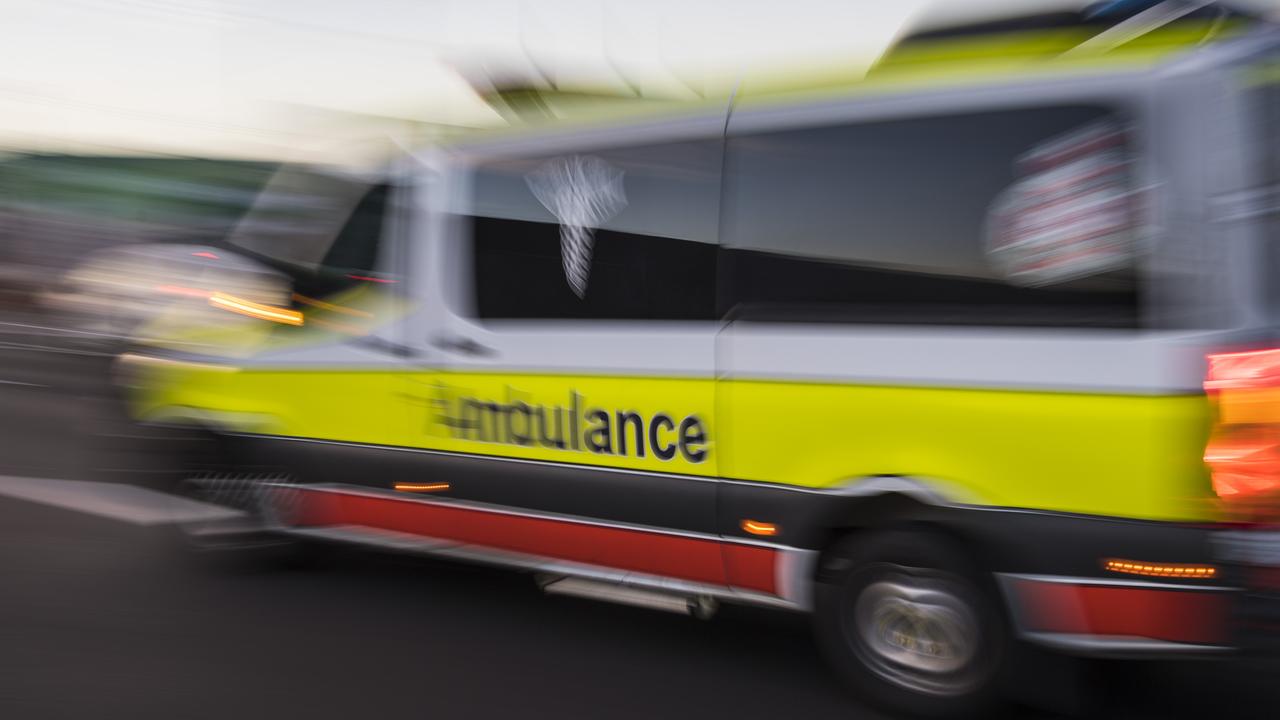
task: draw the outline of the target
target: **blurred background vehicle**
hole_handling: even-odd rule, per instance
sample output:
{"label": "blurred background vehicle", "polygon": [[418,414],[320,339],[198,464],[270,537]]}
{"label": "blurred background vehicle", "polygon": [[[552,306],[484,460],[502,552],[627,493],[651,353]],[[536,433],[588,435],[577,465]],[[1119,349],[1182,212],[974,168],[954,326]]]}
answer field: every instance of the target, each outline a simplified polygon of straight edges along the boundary
{"label": "blurred background vehicle", "polygon": [[[220,167],[223,182],[234,177],[242,186],[234,191],[174,175],[190,167],[160,163],[139,186],[130,185],[109,165],[88,163],[61,180],[39,188],[35,181],[12,174],[7,178],[28,193],[38,193],[42,201],[22,203],[22,193],[9,196],[11,219],[21,215],[11,228],[44,240],[43,255],[27,253],[22,262],[39,272],[19,274],[17,261],[7,266],[26,281],[11,283],[11,292],[28,294],[27,306],[78,346],[118,352],[132,343],[164,340],[158,335],[205,324],[218,325],[232,320],[208,301],[216,293],[278,308],[298,304],[292,291],[325,296],[368,277],[379,232],[365,225],[381,221],[376,205],[385,199],[374,190],[374,177],[337,169],[284,164]],[[134,190],[124,199],[114,196],[122,186]],[[128,217],[152,218],[144,227]],[[46,226],[55,218],[61,223],[56,232]],[[351,231],[340,233],[351,217]],[[66,209],[75,206],[74,220]]]}
{"label": "blurred background vehicle", "polygon": [[224,318],[208,302],[215,293],[224,293],[265,305],[282,306],[289,303],[289,280],[265,265],[217,247],[153,243],[118,246],[94,252],[63,276],[54,288],[47,290],[42,298],[47,320],[61,328],[82,347],[88,345],[119,352],[134,343],[160,339],[141,336],[137,333],[163,315],[183,324],[215,324]]}

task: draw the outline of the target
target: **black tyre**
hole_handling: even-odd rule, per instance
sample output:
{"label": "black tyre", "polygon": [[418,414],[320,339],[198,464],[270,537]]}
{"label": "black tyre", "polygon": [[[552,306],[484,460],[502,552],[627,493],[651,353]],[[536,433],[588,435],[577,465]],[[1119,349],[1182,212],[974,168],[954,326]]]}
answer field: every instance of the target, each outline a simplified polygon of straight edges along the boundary
{"label": "black tyre", "polygon": [[260,569],[306,564],[316,552],[311,545],[279,531],[282,521],[281,512],[288,512],[290,474],[276,469],[238,465],[221,437],[210,435],[190,440],[180,466],[170,486],[175,533],[179,548],[186,556],[202,565],[220,569]]}
{"label": "black tyre", "polygon": [[932,718],[984,717],[995,705],[998,673],[1005,653],[1005,629],[996,597],[987,589],[969,559],[945,538],[925,530],[898,529],[851,535],[825,553],[815,597],[815,627],[820,646],[840,676],[860,699],[892,712]]}

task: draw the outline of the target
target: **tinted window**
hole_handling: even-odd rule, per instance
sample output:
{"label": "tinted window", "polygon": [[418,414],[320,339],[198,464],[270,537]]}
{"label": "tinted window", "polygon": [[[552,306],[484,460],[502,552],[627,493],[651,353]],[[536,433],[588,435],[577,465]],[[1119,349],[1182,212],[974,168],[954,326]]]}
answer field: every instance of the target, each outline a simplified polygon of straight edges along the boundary
{"label": "tinted window", "polygon": [[379,261],[394,189],[388,184],[371,185],[347,179],[297,171],[281,173],[274,185],[266,191],[229,240],[238,249],[291,276],[297,293],[311,297],[324,297],[362,283],[386,279],[379,276]]}
{"label": "tinted window", "polygon": [[726,160],[727,244],[722,303],[741,312],[778,319],[901,323],[1134,327],[1139,323],[1138,289],[1134,261],[1140,241],[1138,197],[1131,184],[1128,128],[1103,107],[1042,108],[739,135],[729,139]]}
{"label": "tinted window", "polygon": [[481,319],[636,319],[681,320],[710,319],[715,316],[716,243],[721,142],[709,140],[505,160],[481,165],[474,173],[471,216],[475,309]]}

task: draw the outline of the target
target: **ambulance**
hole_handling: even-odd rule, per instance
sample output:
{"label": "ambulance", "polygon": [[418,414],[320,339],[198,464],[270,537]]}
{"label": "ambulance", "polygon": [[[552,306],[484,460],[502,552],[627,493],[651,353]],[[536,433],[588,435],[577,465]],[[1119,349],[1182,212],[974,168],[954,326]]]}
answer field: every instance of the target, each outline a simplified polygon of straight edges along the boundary
{"label": "ambulance", "polygon": [[[195,441],[177,488],[225,511],[184,524],[190,543],[212,556],[340,541],[528,571],[547,589],[708,616],[723,602],[811,613],[817,640],[838,676],[862,698],[894,711],[927,716],[979,715],[1001,696],[1025,653],[1082,658],[1208,658],[1249,650],[1275,627],[1280,551],[1275,512],[1280,483],[1280,31],[1221,12],[1142,12],[1118,23],[1001,27],[909,39],[858,83],[756,88],[744,82],[729,101],[473,134],[419,152],[352,194],[345,220],[307,262],[276,262],[289,278],[291,300],[274,305],[215,291],[207,299],[226,321],[180,329],[121,358],[117,373],[140,422],[188,429]],[[270,262],[270,243],[247,244],[245,253]]]}

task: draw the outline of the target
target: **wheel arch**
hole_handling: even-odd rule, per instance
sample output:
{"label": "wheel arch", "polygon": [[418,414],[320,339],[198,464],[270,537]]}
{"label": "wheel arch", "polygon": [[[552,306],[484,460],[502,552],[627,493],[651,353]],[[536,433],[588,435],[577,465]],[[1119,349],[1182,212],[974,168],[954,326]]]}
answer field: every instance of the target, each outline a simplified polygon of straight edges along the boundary
{"label": "wheel arch", "polygon": [[817,555],[810,580],[820,582],[824,579],[832,553],[851,536],[879,530],[907,527],[955,542],[980,570],[989,571],[990,554],[982,533],[973,531],[972,519],[966,509],[982,503],[961,487],[947,481],[903,475],[879,475],[851,479],[836,489],[834,494],[841,499],[838,510],[829,515],[817,531]]}

